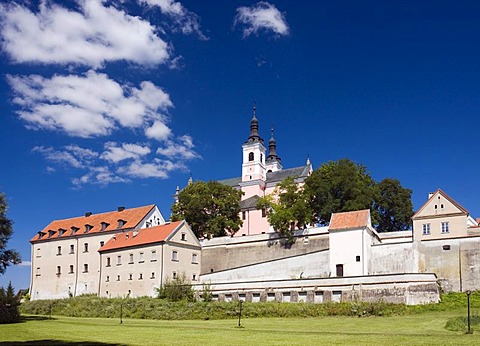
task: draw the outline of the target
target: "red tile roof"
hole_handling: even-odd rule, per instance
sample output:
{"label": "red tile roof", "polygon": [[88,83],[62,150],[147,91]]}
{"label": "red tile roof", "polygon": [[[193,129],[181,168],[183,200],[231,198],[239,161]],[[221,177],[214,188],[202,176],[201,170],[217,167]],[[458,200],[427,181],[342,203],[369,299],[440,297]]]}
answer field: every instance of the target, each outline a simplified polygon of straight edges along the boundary
{"label": "red tile roof", "polygon": [[360,228],[368,226],[369,222],[370,214],[370,210],[366,209],[366,210],[337,213],[332,214],[331,221],[330,220],[329,230],[334,230],[349,229]]}
{"label": "red tile roof", "polygon": [[166,240],[167,237],[178,228],[179,228],[184,221],[179,221],[153,227],[141,229],[137,231],[131,231],[114,235],[104,246],[99,249],[99,252],[124,248],[161,242]]}
{"label": "red tile roof", "polygon": [[[38,234],[31,239],[31,242],[48,239],[65,238],[72,236],[72,227],[78,228],[78,230],[73,236],[82,235],[86,233],[86,225],[93,226],[87,233],[89,234],[117,230],[131,229],[137,226],[148,214],[156,205],[148,205],[146,206],[103,213],[61,220],[56,220],[52,222],[40,232],[45,233],[42,237]],[[126,222],[118,229],[118,222],[120,219]],[[108,224],[102,231],[102,223]],[[61,236],[60,234],[60,230],[66,230]]]}

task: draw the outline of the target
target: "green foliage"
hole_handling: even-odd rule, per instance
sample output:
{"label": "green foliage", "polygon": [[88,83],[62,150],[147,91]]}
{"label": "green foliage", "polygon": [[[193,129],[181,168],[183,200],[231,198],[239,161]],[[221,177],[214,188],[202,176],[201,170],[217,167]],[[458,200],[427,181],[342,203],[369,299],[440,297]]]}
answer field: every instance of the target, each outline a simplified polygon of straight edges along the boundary
{"label": "green foliage", "polygon": [[161,288],[156,288],[159,299],[165,299],[171,302],[176,302],[184,300],[190,302],[195,301],[195,295],[190,282],[187,278],[186,274],[182,273],[175,278],[174,279],[166,278]]}
{"label": "green foliage", "polygon": [[365,166],[356,163],[348,159],[342,159],[337,161],[332,161],[325,163],[311,174],[312,175],[305,179],[305,190],[310,198],[310,204],[312,209],[316,215],[318,222],[322,224],[328,224],[332,213],[341,212],[352,211],[372,208],[374,200],[374,190],[375,182],[368,173]]}
{"label": "green foliage", "polygon": [[412,202],[411,200],[412,190],[403,188],[398,180],[387,178],[378,183],[375,188],[375,195],[374,210],[376,214],[377,223],[376,227],[378,232],[386,232],[406,230],[411,229],[411,217],[414,215]]}
{"label": "green foliage", "polygon": [[9,282],[6,291],[2,286],[0,289],[0,324],[19,322],[20,314],[18,308],[19,304],[19,300],[16,296],[11,282]]}
{"label": "green foliage", "polygon": [[204,302],[210,302],[213,300],[213,296],[212,292],[211,285],[210,283],[205,283],[202,285],[201,300]]}
{"label": "green foliage", "polygon": [[182,220],[186,220],[197,237],[212,237],[228,235],[232,235],[236,233],[242,225],[242,221],[239,216],[240,210],[239,204],[242,196],[242,192],[233,188],[214,181],[205,182],[198,181],[190,184],[178,194],[178,202],[172,205],[172,221]]}
{"label": "green foliage", "polygon": [[309,203],[308,198],[302,186],[296,183],[292,177],[288,177],[277,185],[273,194],[260,198],[257,204],[257,209],[264,209],[267,214],[268,221],[275,231],[287,238],[287,243],[293,243],[293,233],[295,229],[303,229],[313,221],[313,213]]}
{"label": "green foliage", "polygon": [[17,264],[21,262],[21,258],[18,252],[14,250],[7,250],[6,247],[9,240],[13,232],[12,221],[8,219],[6,215],[8,207],[6,199],[4,193],[0,193],[0,275],[4,273],[9,265],[13,264]]}

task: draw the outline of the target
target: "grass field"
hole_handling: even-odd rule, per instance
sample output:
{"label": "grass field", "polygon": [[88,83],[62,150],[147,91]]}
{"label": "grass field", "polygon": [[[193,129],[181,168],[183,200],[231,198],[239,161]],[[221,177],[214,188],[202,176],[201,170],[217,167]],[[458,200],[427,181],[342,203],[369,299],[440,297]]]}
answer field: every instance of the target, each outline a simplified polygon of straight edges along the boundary
{"label": "grass field", "polygon": [[446,321],[450,318],[463,315],[461,311],[438,312],[438,311],[403,316],[381,317],[362,317],[282,318],[251,318],[242,320],[242,328],[237,327],[238,321],[233,319],[225,320],[166,321],[127,319],[121,325],[118,319],[88,318],[78,318],[54,316],[50,319],[38,316],[28,316],[24,322],[7,325],[0,325],[0,345],[220,345],[389,345],[480,345],[480,331],[469,334],[445,330]]}

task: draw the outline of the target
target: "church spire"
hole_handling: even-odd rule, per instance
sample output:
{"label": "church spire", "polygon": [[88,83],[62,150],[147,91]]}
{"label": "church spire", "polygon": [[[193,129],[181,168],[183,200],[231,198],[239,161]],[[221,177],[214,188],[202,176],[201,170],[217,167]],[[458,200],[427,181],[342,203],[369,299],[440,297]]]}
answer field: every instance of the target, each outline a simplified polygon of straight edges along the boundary
{"label": "church spire", "polygon": [[258,120],[256,117],[256,105],[254,101],[253,108],[253,116],[250,123],[250,135],[246,143],[254,143],[259,142],[263,144],[265,142],[264,141],[260,136],[258,132]]}
{"label": "church spire", "polygon": [[266,162],[270,162],[275,161],[281,162],[280,156],[279,158],[276,151],[276,141],[274,137],[274,130],[272,126],[271,131],[271,137],[269,141],[269,147],[268,145],[269,151],[269,153],[266,159]]}

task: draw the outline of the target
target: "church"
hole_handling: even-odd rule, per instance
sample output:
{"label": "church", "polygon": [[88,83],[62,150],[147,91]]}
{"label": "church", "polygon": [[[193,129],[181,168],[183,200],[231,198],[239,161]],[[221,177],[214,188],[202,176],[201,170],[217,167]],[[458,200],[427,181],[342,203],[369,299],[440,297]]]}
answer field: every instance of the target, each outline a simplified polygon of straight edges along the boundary
{"label": "church", "polygon": [[425,203],[413,216],[413,230],[384,233],[377,233],[372,224],[369,209],[332,214],[329,226],[314,226],[294,232],[294,244],[285,247],[285,240],[272,229],[264,212],[256,208],[258,199],[274,192],[276,185],[289,176],[300,184],[313,172],[309,158],[304,166],[284,169],[277,151],[277,144],[272,130],[268,145],[268,153],[259,131],[259,123],[254,106],[249,135],[242,147],[241,176],[219,181],[244,192],[240,205],[243,225],[234,236],[198,240],[186,222],[166,222],[156,205],[127,209],[120,206],[116,211],[98,214],[87,213],[79,217],[53,221],[31,239],[32,255],[32,271],[30,291],[32,299],[53,299],[89,293],[104,297],[137,296],[155,296],[155,290],[169,278],[185,275],[200,296],[205,283],[211,288],[214,299],[221,301],[240,300],[255,302],[264,301],[320,303],[359,300],[414,304],[439,302],[441,290],[462,292],[480,288],[480,220],[472,217],[467,210],[441,189],[429,194]]}

